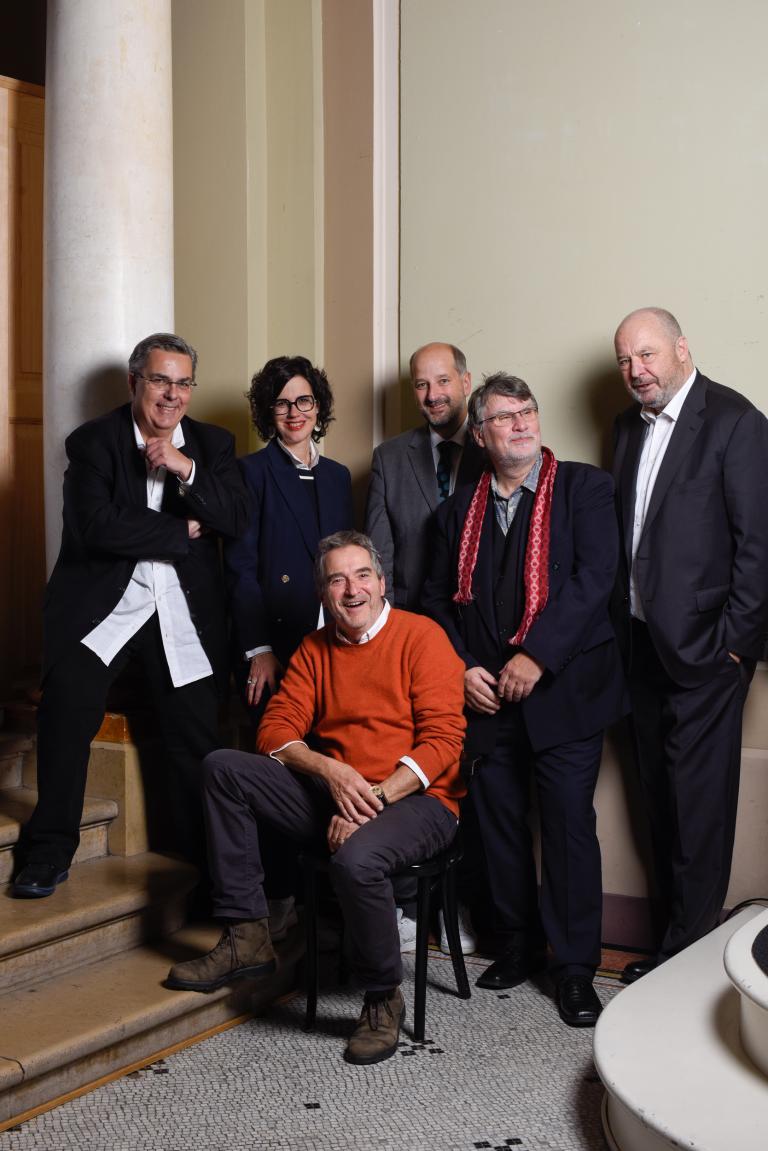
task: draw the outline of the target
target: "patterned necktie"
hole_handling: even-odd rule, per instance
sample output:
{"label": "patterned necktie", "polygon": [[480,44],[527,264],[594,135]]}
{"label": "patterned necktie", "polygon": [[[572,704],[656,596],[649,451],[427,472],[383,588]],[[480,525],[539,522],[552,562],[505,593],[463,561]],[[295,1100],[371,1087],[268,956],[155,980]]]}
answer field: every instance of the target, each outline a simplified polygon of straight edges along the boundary
{"label": "patterned necktie", "polygon": [[439,462],[436,473],[440,503],[449,497],[450,491],[450,485],[453,467],[453,461],[454,449],[459,446],[452,441],[442,441],[438,446]]}

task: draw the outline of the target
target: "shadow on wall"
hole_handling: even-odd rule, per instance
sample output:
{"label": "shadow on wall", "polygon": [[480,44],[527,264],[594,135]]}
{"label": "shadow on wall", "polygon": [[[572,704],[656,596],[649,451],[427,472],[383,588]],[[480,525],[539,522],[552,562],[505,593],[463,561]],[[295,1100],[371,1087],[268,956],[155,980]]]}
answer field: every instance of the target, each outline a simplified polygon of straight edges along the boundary
{"label": "shadow on wall", "polygon": [[612,365],[596,364],[593,370],[588,370],[575,382],[578,391],[584,398],[585,404],[598,437],[599,449],[597,460],[598,465],[610,471],[613,453],[612,440],[612,430],[615,419],[631,402],[624,388],[614,362]]}
{"label": "shadow on wall", "polygon": [[73,427],[104,414],[129,400],[130,396],[127,381],[127,365],[115,362],[107,362],[84,375],[80,395],[79,411]]}

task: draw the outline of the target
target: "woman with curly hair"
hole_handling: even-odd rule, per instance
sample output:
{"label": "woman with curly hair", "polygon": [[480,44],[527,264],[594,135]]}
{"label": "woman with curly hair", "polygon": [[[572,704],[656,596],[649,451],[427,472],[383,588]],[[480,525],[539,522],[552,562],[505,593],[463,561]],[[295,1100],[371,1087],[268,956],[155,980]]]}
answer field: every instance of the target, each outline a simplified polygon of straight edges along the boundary
{"label": "woman with curly hair", "polygon": [[316,444],[325,433],[333,417],[333,396],[326,374],[303,356],[270,359],[253,377],[248,395],[254,425],[267,447],[238,461],[251,499],[249,530],[224,550],[235,644],[238,652],[239,682],[255,723],[287,663],[303,637],[321,623],[320,606],[314,584],[313,561],[319,540],[327,535],[353,526],[351,480],[348,468],[319,454]]}

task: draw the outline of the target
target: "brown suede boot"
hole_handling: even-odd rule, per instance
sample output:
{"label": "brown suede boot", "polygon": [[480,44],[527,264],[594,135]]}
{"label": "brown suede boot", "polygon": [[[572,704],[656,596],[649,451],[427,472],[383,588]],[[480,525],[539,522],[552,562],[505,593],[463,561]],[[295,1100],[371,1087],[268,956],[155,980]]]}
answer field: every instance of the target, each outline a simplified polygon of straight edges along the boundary
{"label": "brown suede boot", "polygon": [[373,1064],[388,1058],[396,1053],[398,1045],[400,1028],[405,1019],[406,1009],[401,991],[398,987],[379,998],[367,993],[359,1022],[347,1045],[344,1056],[347,1062],[359,1065]]}
{"label": "brown suede boot", "polygon": [[202,957],[176,964],[170,970],[164,986],[171,988],[204,992],[211,992],[233,980],[245,977],[259,977],[275,971],[277,964],[269,932],[267,918],[227,926],[214,949]]}

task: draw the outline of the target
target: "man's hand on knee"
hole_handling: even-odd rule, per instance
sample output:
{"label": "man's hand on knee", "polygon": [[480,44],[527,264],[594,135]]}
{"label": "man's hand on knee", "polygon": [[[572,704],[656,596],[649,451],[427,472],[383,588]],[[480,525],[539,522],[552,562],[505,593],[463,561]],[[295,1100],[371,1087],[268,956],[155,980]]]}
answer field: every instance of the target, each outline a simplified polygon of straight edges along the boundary
{"label": "man's hand on knee", "polygon": [[359,825],[376,816],[383,808],[382,803],[373,795],[370,785],[359,772],[350,765],[330,760],[327,780],[331,793],[342,817]]}
{"label": "man's hand on knee", "polygon": [[[333,854],[357,829],[361,825],[339,815],[334,815],[330,822],[327,833],[327,841],[329,849]],[[362,822],[369,822],[365,818]]]}

